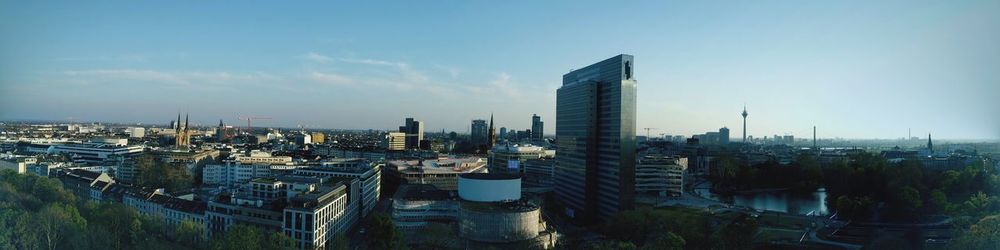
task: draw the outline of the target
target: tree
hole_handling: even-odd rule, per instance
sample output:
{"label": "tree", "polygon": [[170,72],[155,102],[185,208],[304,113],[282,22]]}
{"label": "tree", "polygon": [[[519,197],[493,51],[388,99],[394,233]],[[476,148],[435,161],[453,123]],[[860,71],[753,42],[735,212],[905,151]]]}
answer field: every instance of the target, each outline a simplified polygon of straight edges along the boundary
{"label": "tree", "polygon": [[376,249],[391,250],[402,249],[407,249],[403,234],[397,229],[389,216],[383,213],[379,213],[371,216],[368,225],[370,236],[367,243],[370,249]]}
{"label": "tree", "polygon": [[719,235],[720,240],[718,243],[722,249],[749,249],[752,247],[753,239],[757,232],[758,228],[758,223],[756,219],[745,214],[741,214],[733,221],[720,230]]}
{"label": "tree", "polygon": [[29,213],[23,213],[18,216],[15,226],[15,230],[18,234],[15,243],[18,249],[31,250],[40,248],[39,244],[40,240],[39,235],[40,235],[39,228],[34,225],[34,217]]}
{"label": "tree", "polygon": [[951,242],[948,248],[951,249],[1000,249],[1000,215],[994,215],[985,217],[971,227],[959,237]]}
{"label": "tree", "polygon": [[595,250],[633,250],[637,249],[636,245],[631,242],[623,241],[603,241],[598,243],[589,245],[586,249]]}
{"label": "tree", "polygon": [[446,224],[438,223],[429,223],[427,226],[420,230],[419,234],[422,240],[420,246],[421,249],[451,249],[456,247],[459,240],[452,227]]}
{"label": "tree", "polygon": [[239,224],[235,224],[228,229],[220,239],[216,239],[212,241],[211,249],[218,250],[247,250],[262,249],[261,241],[263,241],[262,232],[258,229],[250,226]]}
{"label": "tree", "polygon": [[178,242],[184,245],[195,248],[200,248],[204,245],[205,241],[204,239],[205,235],[205,227],[199,223],[189,220],[183,220],[178,225],[175,230],[175,235]]}
{"label": "tree", "polygon": [[660,250],[679,250],[684,249],[685,241],[683,238],[671,232],[666,232],[643,245],[642,249],[647,249],[651,250],[655,249]]}
{"label": "tree", "polygon": [[339,233],[335,235],[335,236],[332,243],[332,247],[330,247],[334,250],[349,250],[350,248],[349,241],[345,234],[343,233]]}
{"label": "tree", "polygon": [[80,232],[86,227],[86,221],[80,215],[75,207],[69,205],[58,203],[45,206],[36,216],[35,225],[38,229],[41,237],[48,249],[53,250],[58,249],[65,239],[75,233]]}
{"label": "tree", "polygon": [[[288,250],[297,249],[297,242],[290,237],[284,234],[277,232],[271,232],[268,236],[265,242],[261,242],[264,247],[265,245],[264,249],[269,249]],[[316,237],[321,237],[320,235]]]}

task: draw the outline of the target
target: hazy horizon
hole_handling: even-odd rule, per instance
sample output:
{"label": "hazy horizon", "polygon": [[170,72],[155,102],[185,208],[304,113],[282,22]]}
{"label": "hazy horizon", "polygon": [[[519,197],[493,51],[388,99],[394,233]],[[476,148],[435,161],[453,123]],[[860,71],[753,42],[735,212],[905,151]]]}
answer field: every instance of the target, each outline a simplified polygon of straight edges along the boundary
{"label": "hazy horizon", "polygon": [[965,1],[805,2],[783,1],[724,3],[658,2],[594,3],[573,2],[503,3],[476,1],[455,3],[429,2],[391,4],[304,2],[293,5],[255,6],[218,3],[174,3],[164,4],[121,2],[79,3],[4,2],[0,6],[0,120],[61,120],[161,124],[174,120],[178,112],[191,114],[192,123],[213,126],[221,119],[233,126],[246,125],[236,117],[249,114],[274,118],[253,123],[258,126],[346,129],[396,129],[407,116],[425,122],[425,132],[452,131],[466,133],[472,119],[488,119],[492,112],[498,127],[521,130],[529,128],[532,113],[540,115],[547,134],[554,134],[555,93],[563,74],[619,54],[634,54],[638,86],[637,135],[646,135],[644,128],[658,128],[649,134],[690,135],[729,127],[731,138],[741,138],[743,105],[749,110],[748,134],[757,137],[791,134],[798,138],[812,138],[812,127],[817,125],[820,138],[902,138],[910,128],[913,136],[950,140],[1000,140],[1000,28],[1000,1]]}

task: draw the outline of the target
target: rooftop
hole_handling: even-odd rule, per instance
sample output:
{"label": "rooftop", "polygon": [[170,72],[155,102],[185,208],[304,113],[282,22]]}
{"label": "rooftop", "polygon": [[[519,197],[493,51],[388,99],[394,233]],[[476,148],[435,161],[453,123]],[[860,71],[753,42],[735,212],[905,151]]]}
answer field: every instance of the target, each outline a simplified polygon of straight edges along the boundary
{"label": "rooftop", "polygon": [[482,158],[474,157],[466,157],[464,158],[452,158],[440,159],[418,160],[401,160],[389,161],[389,166],[402,173],[418,174],[419,173],[428,173],[432,174],[437,173],[443,174],[470,173],[486,166],[486,162]]}

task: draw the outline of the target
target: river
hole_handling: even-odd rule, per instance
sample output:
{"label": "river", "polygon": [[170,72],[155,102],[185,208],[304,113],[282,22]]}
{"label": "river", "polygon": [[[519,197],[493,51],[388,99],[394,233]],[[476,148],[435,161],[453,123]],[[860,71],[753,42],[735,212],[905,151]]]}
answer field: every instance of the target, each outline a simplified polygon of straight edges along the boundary
{"label": "river", "polygon": [[757,210],[761,210],[803,215],[811,214],[814,215],[828,215],[828,210],[825,203],[826,195],[825,189],[821,188],[809,194],[796,194],[786,191],[776,191],[734,195],[730,196],[725,196],[711,193],[708,188],[709,183],[695,188],[695,192],[700,196],[738,206],[747,207]]}

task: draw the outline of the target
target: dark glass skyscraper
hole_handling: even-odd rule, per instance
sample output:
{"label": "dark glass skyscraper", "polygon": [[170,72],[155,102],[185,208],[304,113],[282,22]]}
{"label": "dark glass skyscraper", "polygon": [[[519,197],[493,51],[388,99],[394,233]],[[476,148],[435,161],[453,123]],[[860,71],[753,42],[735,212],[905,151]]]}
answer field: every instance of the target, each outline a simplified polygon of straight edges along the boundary
{"label": "dark glass skyscraper", "polygon": [[537,139],[539,140],[544,138],[544,124],[541,120],[540,116],[536,115],[538,114],[533,114],[532,119],[532,128],[531,126],[532,136],[531,134],[532,139]]}
{"label": "dark glass skyscraper", "polygon": [[634,208],[635,153],[636,81],[633,74],[633,56],[622,54],[563,75],[563,85],[557,91],[556,128],[557,151],[554,183],[556,197],[566,205],[566,215],[588,222],[608,219],[618,212]]}

